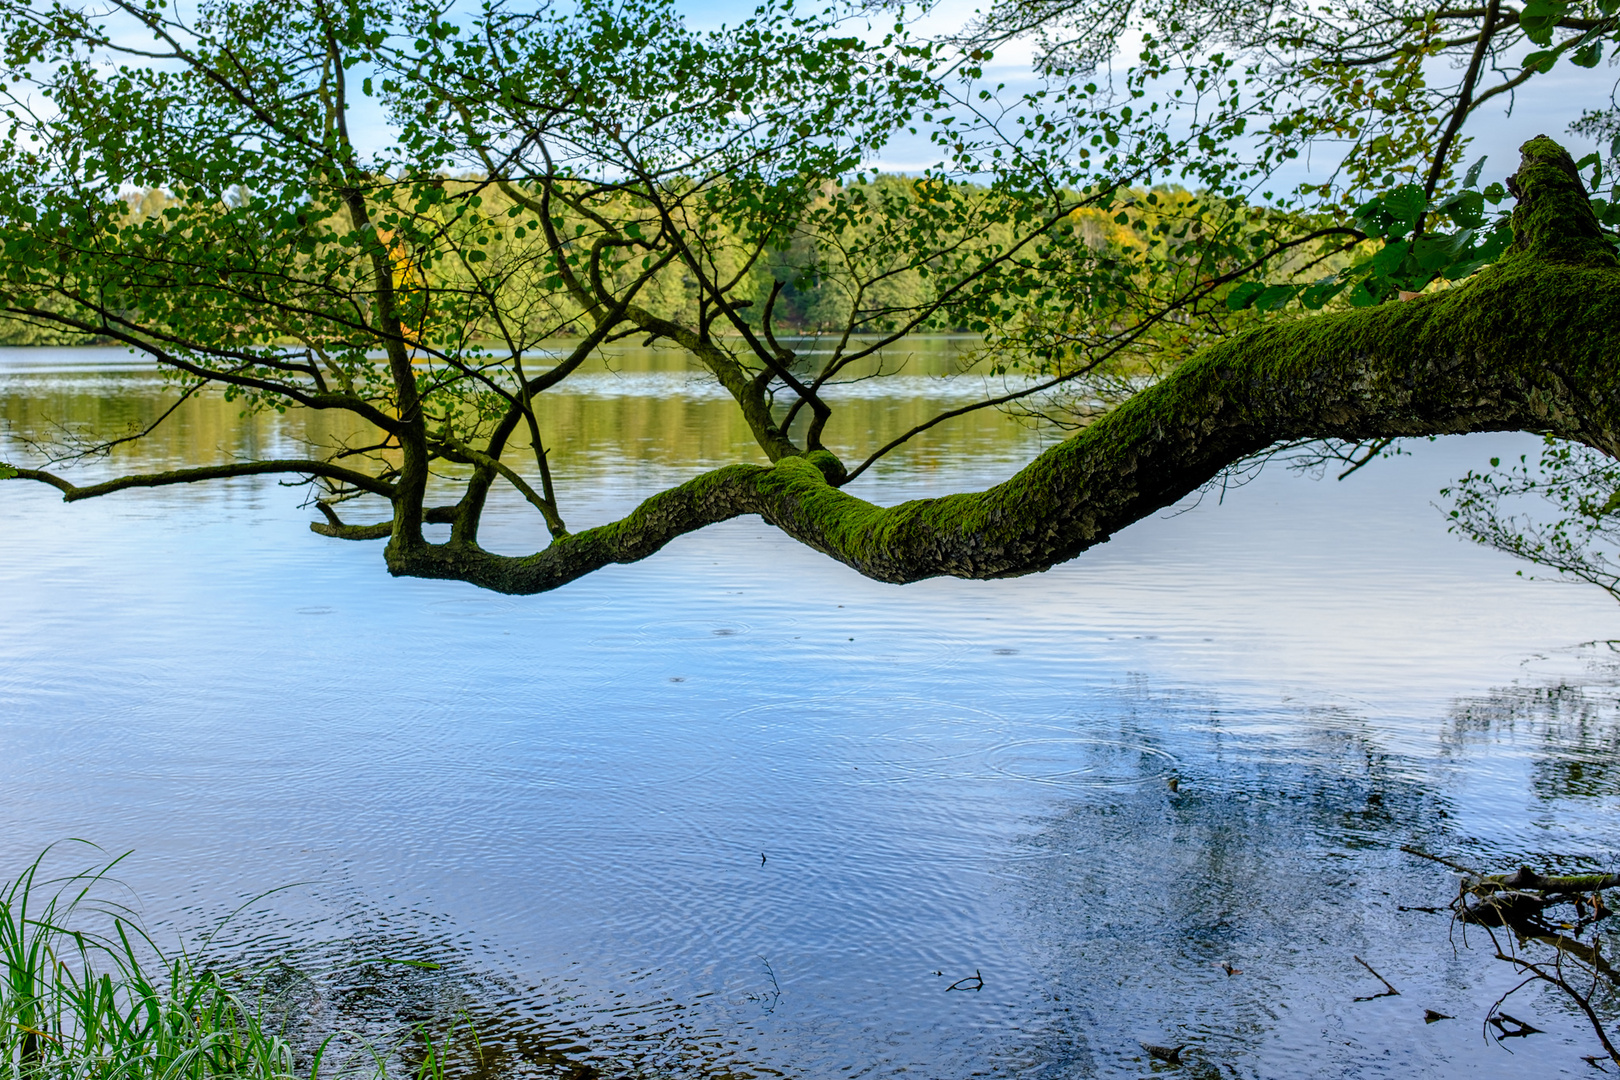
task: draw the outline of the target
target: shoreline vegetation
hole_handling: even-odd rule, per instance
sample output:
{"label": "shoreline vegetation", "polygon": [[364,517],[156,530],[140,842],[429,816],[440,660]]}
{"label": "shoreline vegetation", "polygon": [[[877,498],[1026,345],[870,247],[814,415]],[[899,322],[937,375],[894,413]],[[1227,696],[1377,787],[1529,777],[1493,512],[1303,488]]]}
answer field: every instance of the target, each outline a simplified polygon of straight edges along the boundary
{"label": "shoreline vegetation", "polygon": [[323,1075],[351,1080],[445,1080],[445,1057],[462,1024],[436,1035],[422,1022],[389,1042],[345,1030],[309,1034],[298,1003],[287,993],[274,991],[262,965],[215,967],[209,949],[220,927],[192,947],[161,948],[130,906],[109,897],[122,856],[87,870],[52,877],[44,870],[50,847],[17,876],[0,885],[0,1080],[316,1080]]}

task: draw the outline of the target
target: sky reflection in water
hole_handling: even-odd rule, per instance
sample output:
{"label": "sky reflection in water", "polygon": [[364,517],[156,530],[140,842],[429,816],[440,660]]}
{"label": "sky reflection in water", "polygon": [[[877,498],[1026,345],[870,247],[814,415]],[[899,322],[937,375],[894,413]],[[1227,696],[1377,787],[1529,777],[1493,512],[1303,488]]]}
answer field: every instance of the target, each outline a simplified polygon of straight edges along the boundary
{"label": "sky reflection in water", "polygon": [[[299,881],[238,923],[229,944],[331,971],[324,1007],[349,1016],[412,1017],[470,1007],[504,1068],[542,1076],[588,1060],[611,1074],[891,1075],[1134,1076],[1152,1072],[1136,1041],[1193,1044],[1191,1075],[1504,1076],[1582,1074],[1594,1040],[1550,998],[1521,1008],[1551,1032],[1513,1057],[1479,1038],[1484,1009],[1512,980],[1478,949],[1453,956],[1444,917],[1399,909],[1445,903],[1450,873],[1398,852],[1409,841],[1480,863],[1614,864],[1618,718],[1610,653],[1578,643],[1615,636],[1616,612],[1597,592],[1515,578],[1511,561],[1454,541],[1432,504],[1439,486],[1490,455],[1522,452],[1525,438],[1489,437],[1431,443],[1337,485],[1271,470],[1250,486],[1138,525],[1072,564],[1018,581],[877,585],[744,519],[543,597],[504,598],[455,584],[388,579],[377,547],[312,536],[296,493],[259,480],[64,506],[50,490],[7,485],[0,570],[0,852],[14,869],[50,841],[77,835],[134,855],[123,875],[155,925],[192,931],[260,891]],[[600,376],[602,391],[552,403],[551,422],[591,436],[557,464],[572,527],[605,519],[663,483],[748,453],[722,401],[685,394],[668,358],[630,356]],[[151,412],[158,384],[102,355],[0,355],[4,413],[13,438],[50,419],[124,422]],[[941,434],[858,485],[881,502],[994,483],[1039,449],[1034,432],[983,416]],[[140,464],[216,460],[285,443],[287,420],[243,420],[219,400],[200,403]],[[918,373],[900,399],[866,393],[845,439],[884,433],[951,392]],[[531,512],[511,501],[496,507],[491,547],[517,551],[541,542]],[[1402,996],[1354,1003],[1376,988],[1351,954],[1371,961]],[[438,959],[438,973],[376,964],[382,955]],[[647,433],[628,456],[609,436]],[[1425,1026],[1426,1006],[1459,1019]],[[945,991],[979,972],[982,990]]]}

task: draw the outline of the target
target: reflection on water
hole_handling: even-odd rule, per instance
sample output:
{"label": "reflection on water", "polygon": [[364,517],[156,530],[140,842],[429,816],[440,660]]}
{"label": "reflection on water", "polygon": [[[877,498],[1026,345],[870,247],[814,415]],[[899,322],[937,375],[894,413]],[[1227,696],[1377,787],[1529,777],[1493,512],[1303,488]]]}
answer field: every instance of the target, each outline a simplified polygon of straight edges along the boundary
{"label": "reflection on water", "polygon": [[1620,791],[1620,662],[1610,642],[1595,642],[1577,652],[1587,661],[1584,671],[1460,698],[1450,711],[1449,724],[1442,730],[1441,751],[1460,783],[1483,797],[1466,802],[1455,826],[1481,856],[1507,862],[1532,861],[1538,851],[1553,851],[1565,866],[1588,868],[1612,865]]}
{"label": "reflection on water", "polygon": [[[1016,581],[878,586],[746,519],[684,538],[659,556],[533,599],[491,596],[458,584],[389,580],[377,547],[311,536],[297,494],[260,479],[63,506],[48,489],[5,485],[0,567],[0,858],[10,867],[70,834],[137,851],[123,874],[162,933],[206,927],[250,895],[296,881],[235,922],[218,947],[285,963],[285,988],[325,1023],[384,1033],[471,1016],[486,1059],[460,1047],[455,1061],[481,1076],[1138,1076],[1165,1071],[1138,1044],[1189,1044],[1187,1076],[1503,1076],[1584,1074],[1592,1036],[1553,998],[1527,999],[1518,1014],[1549,1030],[1514,1057],[1480,1040],[1479,1021],[1512,974],[1448,940],[1449,871],[1399,851],[1407,843],[1480,864],[1614,867],[1620,678],[1606,646],[1572,646],[1615,636],[1609,601],[1512,575],[1512,563],[1449,538],[1429,502],[1444,481],[1517,443],[1500,438],[1441,441],[1336,486],[1276,473],[1182,515],[1146,521],[1071,565]],[[693,389],[669,357],[623,356],[547,407],[581,447],[556,462],[574,525],[607,518],[662,484],[753,453],[724,403]],[[156,381],[91,354],[0,356],[7,445],[60,425],[137,423],[159,410]],[[952,426],[858,485],[879,502],[980,485],[1008,475],[1039,448],[1038,434],[991,414]],[[240,418],[234,406],[206,398],[125,468],[271,451],[325,435],[299,416]],[[923,369],[888,397],[861,383],[847,446],[883,437],[951,397]],[[532,512],[513,499],[495,508],[491,540],[512,551],[540,542]],[[1352,957],[1370,962],[1402,994],[1357,1003],[1378,988]],[[1425,1025],[1425,1007],[1459,1019]]]}

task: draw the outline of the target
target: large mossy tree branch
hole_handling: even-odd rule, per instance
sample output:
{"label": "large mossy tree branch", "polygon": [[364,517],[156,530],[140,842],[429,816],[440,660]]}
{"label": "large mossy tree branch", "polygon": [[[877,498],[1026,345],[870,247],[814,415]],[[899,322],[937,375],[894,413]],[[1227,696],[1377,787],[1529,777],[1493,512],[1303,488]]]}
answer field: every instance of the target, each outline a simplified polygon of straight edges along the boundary
{"label": "large mossy tree branch", "polygon": [[1491,430],[1531,430],[1573,439],[1620,458],[1620,264],[1595,218],[1570,158],[1554,141],[1531,140],[1511,185],[1520,202],[1514,214],[1515,243],[1501,261],[1450,291],[1371,309],[1273,323],[1212,348],[1036,460],[1007,482],[987,490],[881,508],[840,489],[847,474],[838,459],[825,452],[785,455],[771,467],[734,464],[649,498],[621,521],[557,538],[547,549],[528,557],[495,556],[464,537],[438,545],[423,540],[415,522],[451,516],[452,507],[426,514],[393,483],[322,461],[245,462],[129,477],[82,487],[41,470],[11,470],[16,477],[54,484],[70,502],[126,489],[268,473],[298,473],[335,480],[395,501],[394,525],[317,524],[315,531],[357,539],[392,534],[386,556],[394,574],[457,579],[507,593],[545,592],[608,565],[644,559],[680,535],[744,514],[757,514],[790,535],[875,579],[900,583],[936,576],[995,578],[1036,572],[1066,560],[1205,484],[1223,469],[1277,443],[1326,438],[1365,440]]}
{"label": "large mossy tree branch", "polygon": [[1620,458],[1620,263],[1600,230],[1570,158],[1556,143],[1541,136],[1526,144],[1516,177],[1515,243],[1501,261],[1455,289],[1370,309],[1275,323],[1213,347],[1065,442],[1047,451],[1010,480],[985,491],[878,507],[833,486],[843,469],[829,453],[785,458],[770,467],[731,465],[654,496],[621,521],[567,536],[532,557],[496,556],[470,545],[389,544],[388,565],[395,574],[459,579],[509,594],[552,589],[608,564],[639,561],[681,534],[752,512],[801,541],[878,580],[901,583],[942,575],[984,579],[1035,573],[1070,558],[1203,485],[1225,468],[1279,442],[1327,438],[1354,440],[1502,430],[1540,431],[1579,441]]}

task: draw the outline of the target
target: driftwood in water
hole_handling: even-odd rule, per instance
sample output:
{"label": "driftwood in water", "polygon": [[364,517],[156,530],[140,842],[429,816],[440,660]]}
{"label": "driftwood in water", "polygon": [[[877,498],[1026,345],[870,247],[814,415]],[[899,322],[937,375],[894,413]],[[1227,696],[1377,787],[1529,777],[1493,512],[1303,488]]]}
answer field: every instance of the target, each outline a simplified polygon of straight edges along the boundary
{"label": "driftwood in water", "polygon": [[[1484,1027],[1499,1041],[1542,1033],[1542,1029],[1501,1011],[1501,1006],[1521,989],[1536,982],[1555,988],[1585,1015],[1604,1050],[1604,1057],[1591,1056],[1583,1059],[1597,1067],[1601,1059],[1620,1065],[1620,1048],[1612,1041],[1595,1004],[1620,989],[1620,973],[1603,956],[1595,925],[1612,913],[1603,899],[1603,890],[1620,887],[1620,874],[1543,875],[1524,865],[1508,874],[1482,874],[1453,861],[1406,845],[1404,851],[1460,870],[1464,875],[1452,907],[1456,920],[1483,927],[1491,939],[1497,958],[1512,965],[1523,980],[1505,992],[1488,1010]],[[1544,917],[1547,909],[1564,904],[1575,908],[1575,922],[1552,922]],[[1534,943],[1552,949],[1551,957],[1545,960],[1526,950]],[[1582,942],[1581,935],[1590,929],[1590,939]],[[1499,937],[1498,927],[1512,931]]]}
{"label": "driftwood in water", "polygon": [[[1407,853],[1447,866],[1463,875],[1452,909],[1457,921],[1484,927],[1495,949],[1496,958],[1512,965],[1523,980],[1500,996],[1486,1013],[1483,1028],[1499,1042],[1544,1033],[1544,1029],[1501,1011],[1504,1003],[1523,988],[1537,982],[1557,989],[1584,1014],[1606,1053],[1582,1058],[1596,1067],[1604,1060],[1620,1065],[1620,1048],[1611,1040],[1594,1002],[1611,996],[1620,985],[1620,972],[1602,955],[1601,942],[1593,926],[1611,913],[1601,891],[1620,887],[1620,874],[1543,875],[1526,866],[1506,874],[1485,874],[1453,860],[1404,844]],[[1547,908],[1568,904],[1576,909],[1575,922],[1551,923],[1543,917]],[[1386,992],[1354,999],[1361,1002],[1400,993],[1359,956],[1353,958],[1384,984]],[[1423,1012],[1426,1024],[1452,1018],[1431,1008]],[[1552,949],[1550,960],[1526,950],[1533,943]],[[1439,909],[1402,906],[1402,910],[1434,911]],[[1581,941],[1580,934],[1592,929],[1590,941]],[[1498,936],[1498,927],[1510,929],[1510,934]]]}
{"label": "driftwood in water", "polygon": [[1507,926],[1529,930],[1547,907],[1570,902],[1578,908],[1580,921],[1596,921],[1610,914],[1601,897],[1601,890],[1620,887],[1620,874],[1542,875],[1527,866],[1507,874],[1474,875],[1464,882],[1455,906],[1458,915],[1463,921],[1488,926]]}
{"label": "driftwood in water", "polygon": [[1560,894],[1593,893],[1606,889],[1620,887],[1620,874],[1592,874],[1543,876],[1527,866],[1523,866],[1508,875],[1485,875],[1480,878],[1479,886],[1498,886],[1514,890],[1534,890],[1547,894]]}

